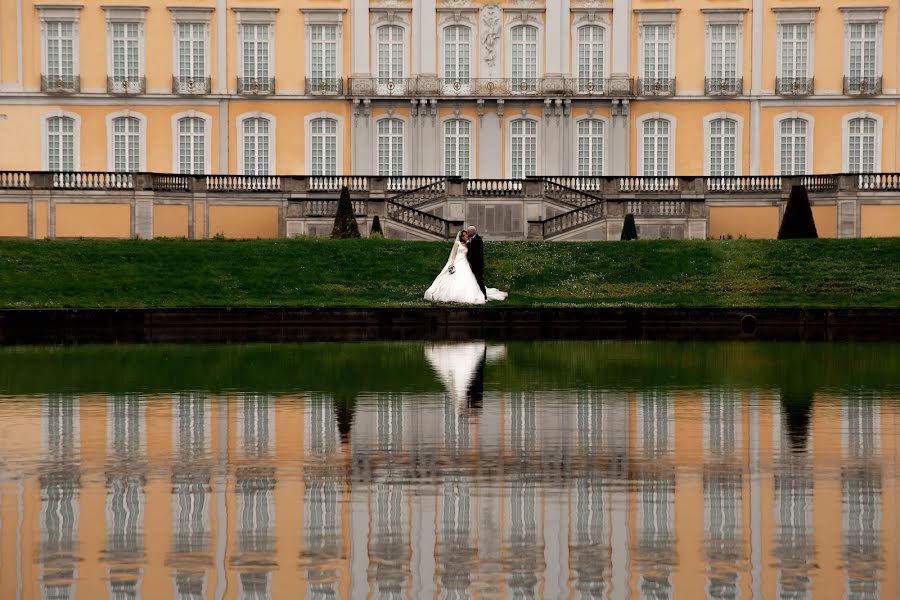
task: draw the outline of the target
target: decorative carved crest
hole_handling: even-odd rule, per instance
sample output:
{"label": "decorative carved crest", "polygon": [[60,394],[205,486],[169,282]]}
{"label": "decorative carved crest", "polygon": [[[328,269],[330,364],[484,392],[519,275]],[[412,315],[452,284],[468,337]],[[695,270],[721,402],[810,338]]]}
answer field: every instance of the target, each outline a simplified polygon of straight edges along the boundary
{"label": "decorative carved crest", "polygon": [[498,47],[500,36],[502,13],[501,8],[497,5],[487,5],[482,8],[481,13],[482,30],[481,39],[485,54],[485,62],[490,66],[495,66],[497,61]]}

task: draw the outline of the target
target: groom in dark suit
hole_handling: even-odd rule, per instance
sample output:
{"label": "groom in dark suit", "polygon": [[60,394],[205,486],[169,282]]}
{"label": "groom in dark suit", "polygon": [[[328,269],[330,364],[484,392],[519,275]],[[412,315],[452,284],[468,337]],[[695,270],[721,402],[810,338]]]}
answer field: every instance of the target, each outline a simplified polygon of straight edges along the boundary
{"label": "groom in dark suit", "polygon": [[483,239],[477,234],[477,230],[475,226],[469,226],[466,231],[468,235],[469,239],[467,246],[468,250],[468,261],[481,291],[486,297],[486,290],[484,282],[484,248]]}

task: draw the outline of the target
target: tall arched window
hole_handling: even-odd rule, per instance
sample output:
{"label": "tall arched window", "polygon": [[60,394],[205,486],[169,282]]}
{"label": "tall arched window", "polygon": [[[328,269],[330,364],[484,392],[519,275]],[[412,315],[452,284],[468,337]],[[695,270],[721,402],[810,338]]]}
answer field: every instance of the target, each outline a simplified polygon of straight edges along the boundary
{"label": "tall arched window", "polygon": [[403,174],[404,130],[403,120],[392,118],[378,120],[377,129],[377,158],[378,174],[382,176],[398,176]]}
{"label": "tall arched window", "polygon": [[263,118],[248,118],[243,121],[243,150],[242,154],[243,164],[243,175],[270,175],[270,120]]}
{"label": "tall arched window", "polygon": [[578,122],[577,152],[578,170],[578,176],[599,176],[603,175],[604,122],[598,119],[584,119]]}
{"label": "tall arched window", "polygon": [[75,171],[75,121],[72,117],[59,116],[47,119],[47,168],[51,171]]}
{"label": "tall arched window", "polygon": [[511,122],[511,138],[510,142],[511,160],[511,170],[510,177],[515,178],[523,178],[537,175],[537,126],[535,120],[525,119],[518,119]]}
{"label": "tall arched window", "polygon": [[379,82],[385,84],[392,80],[402,79],[404,75],[404,28],[394,25],[384,25],[377,28],[377,71]]}
{"label": "tall arched window", "polygon": [[643,169],[642,176],[665,176],[670,174],[670,139],[671,124],[667,119],[657,119],[644,120],[642,130]]}
{"label": "tall arched window", "polygon": [[183,174],[201,174],[205,173],[206,157],[206,125],[203,119],[195,117],[185,117],[178,120],[177,126],[178,130],[178,158],[179,172]]}
{"label": "tall arched window", "polygon": [[709,176],[734,176],[737,171],[737,122],[733,119],[721,118],[710,121],[709,136]]}
{"label": "tall arched window", "polygon": [[848,171],[852,173],[870,173],[876,171],[876,136],[877,124],[874,118],[856,118],[849,121],[848,136]]}
{"label": "tall arched window", "polygon": [[468,85],[470,73],[470,28],[463,25],[455,25],[444,28],[444,77],[447,83],[454,84]]}
{"label": "tall arched window", "polygon": [[603,84],[605,75],[605,31],[602,27],[594,25],[587,25],[578,28],[578,63],[579,91],[585,92],[595,90],[600,90]]}
{"label": "tall arched window", "polygon": [[337,175],[337,120],[328,118],[318,118],[311,121],[311,146],[312,158],[311,165],[312,175]]}
{"label": "tall arched window", "polygon": [[791,118],[780,121],[780,174],[787,176],[806,174],[807,166],[808,138],[808,122],[801,118]]}
{"label": "tall arched window", "polygon": [[524,81],[530,89],[536,85],[538,58],[538,31],[535,26],[520,25],[512,28],[511,33],[511,76],[514,86],[520,86]]}
{"label": "tall arched window", "polygon": [[453,119],[445,122],[444,129],[444,153],[445,175],[451,176],[470,177],[471,153],[470,122],[462,119]]}
{"label": "tall arched window", "polygon": [[112,122],[113,170],[117,172],[134,172],[140,170],[140,120],[134,117],[117,117]]}

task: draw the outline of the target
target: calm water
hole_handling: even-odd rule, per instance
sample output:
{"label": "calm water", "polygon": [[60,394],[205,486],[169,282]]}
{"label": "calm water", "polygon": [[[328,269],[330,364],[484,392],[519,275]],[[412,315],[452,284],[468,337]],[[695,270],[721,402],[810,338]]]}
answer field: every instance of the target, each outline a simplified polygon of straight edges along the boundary
{"label": "calm water", "polygon": [[898,598],[900,500],[897,479],[900,384],[900,345],[648,343],[471,343],[457,344],[410,343],[0,349],[0,598],[230,599],[333,598]]}

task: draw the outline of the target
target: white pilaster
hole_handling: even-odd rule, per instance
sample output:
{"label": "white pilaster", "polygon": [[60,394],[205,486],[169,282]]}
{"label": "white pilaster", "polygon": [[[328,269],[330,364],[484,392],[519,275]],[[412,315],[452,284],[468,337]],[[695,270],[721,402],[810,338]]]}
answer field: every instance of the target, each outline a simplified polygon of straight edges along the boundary
{"label": "white pilaster", "polygon": [[436,17],[436,0],[414,0],[412,17],[413,27],[413,45],[414,51],[412,68],[414,74],[436,75],[437,71],[436,62],[436,42],[437,38]]}
{"label": "white pilaster", "polygon": [[751,101],[750,106],[750,175],[760,175],[760,101],[756,99]]}
{"label": "white pilaster", "polygon": [[364,76],[370,73],[369,50],[369,0],[353,0],[351,11],[351,15],[352,73],[357,76],[361,75]]}
{"label": "white pilaster", "polygon": [[20,90],[24,88],[24,80],[23,57],[24,50],[23,33],[23,23],[22,0],[16,0],[16,27],[17,37],[16,41],[17,51],[17,82]]}
{"label": "white pilaster", "polygon": [[751,47],[751,94],[755,96],[760,93],[762,86],[763,42],[763,32],[764,0],[753,0],[751,18],[751,32],[752,36]]}
{"label": "white pilaster", "polygon": [[[227,36],[226,23],[228,12],[226,8],[226,0],[217,0],[217,7],[215,16],[216,30],[216,59],[217,63],[216,76],[216,84],[215,89],[217,93],[227,93],[229,86],[227,79]],[[222,173],[228,173],[225,169]]]}
{"label": "white pilaster", "polygon": [[219,117],[218,121],[219,133],[219,163],[218,172],[221,174],[229,174],[229,120],[229,103],[228,99],[219,101]]}
{"label": "white pilaster", "polygon": [[612,66],[612,74],[629,74],[631,67],[631,44],[632,40],[631,29],[631,21],[632,17],[631,0],[613,0],[613,16],[612,35],[613,39]]}
{"label": "white pilaster", "polygon": [[546,59],[545,72],[549,75],[561,73],[561,53],[559,33],[561,31],[562,9],[562,2],[558,1],[546,3],[546,26],[545,31],[546,38],[544,46],[546,49]]}

